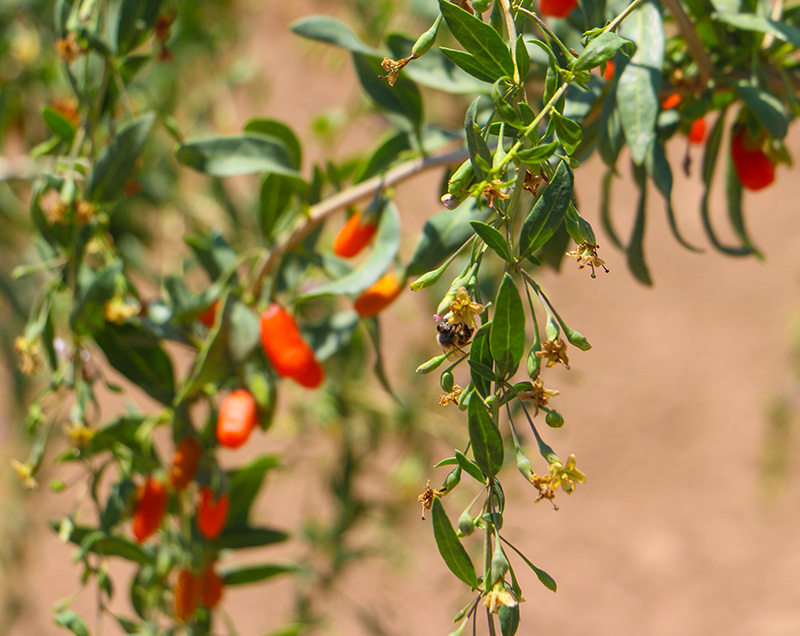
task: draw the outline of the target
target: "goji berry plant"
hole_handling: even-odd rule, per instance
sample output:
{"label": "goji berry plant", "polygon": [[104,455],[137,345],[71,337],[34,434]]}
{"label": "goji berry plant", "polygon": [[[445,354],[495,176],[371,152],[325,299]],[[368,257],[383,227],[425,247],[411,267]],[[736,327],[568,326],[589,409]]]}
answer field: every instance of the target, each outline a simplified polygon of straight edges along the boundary
{"label": "goji berry plant", "polygon": [[[56,460],[81,466],[88,488],[71,513],[53,523],[62,538],[75,544],[84,582],[97,584],[98,607],[130,634],[236,634],[235,619],[221,621],[217,607],[229,588],[283,574],[309,579],[310,564],[226,562],[233,551],[281,542],[301,529],[265,527],[251,522],[250,510],[267,473],[281,462],[271,454],[231,466],[220,462],[220,448],[238,449],[292,410],[277,407],[279,395],[300,391],[299,408],[319,400],[328,419],[341,422],[340,464],[330,478],[340,517],[320,542],[336,555],[314,581],[324,588],[353,557],[344,537],[364,510],[351,485],[371,449],[349,434],[362,405],[374,431],[391,418],[365,406],[352,381],[366,368],[365,343],[374,344],[375,374],[407,423],[409,447],[421,428],[389,382],[380,347],[380,314],[404,295],[421,291],[434,319],[420,318],[414,327],[433,336],[416,373],[438,377],[444,405],[462,422],[461,449],[437,463],[447,474],[418,497],[445,565],[463,585],[465,607],[455,615],[456,630],[513,636],[521,623],[519,568],[531,568],[545,588],[555,591],[556,582],[502,530],[507,502],[502,484],[521,475],[541,501],[574,491],[586,479],[569,449],[553,449],[546,430],[566,425],[547,375],[554,364],[569,368],[591,344],[558,310],[559,290],[542,288],[540,269],[573,257],[589,283],[606,269],[588,216],[597,212],[610,243],[625,252],[630,271],[640,282],[652,282],[643,251],[649,182],[661,193],[675,240],[694,250],[679,233],[672,204],[673,170],[665,149],[670,139],[705,146],[700,175],[706,189],[699,211],[711,245],[729,256],[759,255],[746,232],[741,189],[760,190],[782,177],[778,164],[790,162],[782,142],[798,109],[800,6],[780,3],[656,0],[430,0],[414,19],[422,26],[411,36],[372,29],[366,43],[349,26],[329,16],[312,16],[293,25],[296,36],[347,49],[365,94],[383,118],[388,134],[354,160],[336,162],[307,156],[291,126],[268,117],[252,118],[238,135],[206,135],[199,123],[203,105],[184,104],[170,69],[188,69],[221,9],[214,4],[145,0],[59,0],[22,3],[16,29],[27,24],[55,63],[52,93],[33,95],[34,105],[5,102],[3,114],[44,122],[49,135],[29,151],[24,169],[0,175],[28,207],[31,242],[39,253],[14,274],[35,281],[28,322],[14,344],[22,373],[36,377],[25,426],[33,441],[30,458],[14,464],[26,486],[34,486],[55,430],[66,429],[70,445]],[[187,216],[182,251],[149,234],[137,215],[187,203],[179,183],[192,170],[207,177],[215,204],[229,215],[226,232]],[[442,173],[442,187],[408,258],[400,255],[403,215],[393,195],[412,176],[431,169]],[[623,241],[615,229],[608,199],[624,156],[640,193],[632,235]],[[708,194],[719,162],[725,163],[728,218],[740,244],[724,245],[711,225]],[[587,210],[574,194],[582,163],[596,151],[607,167],[596,209]],[[130,613],[112,612],[108,561],[127,560],[137,569],[130,583]],[[297,619],[283,634],[311,633],[319,628],[312,591],[299,592]],[[463,110],[440,120],[425,114],[425,100],[450,92]],[[136,407],[109,417],[98,398],[107,390],[123,393]],[[54,620],[79,636],[91,633],[87,621],[61,606]],[[243,176],[252,193],[246,211],[231,197],[225,179]],[[455,488],[469,491],[471,503],[461,512],[447,504]],[[52,9],[53,26],[33,17],[44,5]],[[525,590],[528,599],[547,591]]]}

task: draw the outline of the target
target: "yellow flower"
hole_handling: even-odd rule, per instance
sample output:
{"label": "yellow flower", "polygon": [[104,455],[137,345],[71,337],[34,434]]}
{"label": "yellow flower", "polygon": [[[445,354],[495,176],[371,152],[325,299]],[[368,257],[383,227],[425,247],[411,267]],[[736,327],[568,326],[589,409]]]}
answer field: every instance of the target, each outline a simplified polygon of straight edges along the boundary
{"label": "yellow flower", "polygon": [[507,589],[504,582],[500,581],[485,595],[484,604],[491,613],[497,614],[501,606],[512,607],[517,606],[517,601],[512,592]]}
{"label": "yellow flower", "polygon": [[572,453],[567,460],[566,466],[562,465],[560,461],[554,461],[549,465],[549,469],[552,479],[552,487],[556,488],[560,485],[564,491],[570,494],[575,490],[577,484],[586,482],[586,475],[576,468],[576,458]]}
{"label": "yellow flower", "polygon": [[595,268],[602,268],[607,274],[609,271],[602,259],[598,258],[597,253],[599,246],[590,244],[584,241],[572,252],[567,252],[566,255],[577,259],[579,269],[583,269],[587,265],[591,267],[592,272],[591,277],[596,279],[596,273]]}
{"label": "yellow flower", "polygon": [[41,343],[37,340],[32,341],[22,336],[18,336],[14,342],[14,349],[19,357],[19,369],[25,375],[30,375],[36,372],[40,365],[40,359]]}
{"label": "yellow flower", "polygon": [[38,484],[36,480],[33,476],[34,472],[33,466],[29,463],[22,463],[12,458],[11,465],[17,473],[24,487],[29,490],[37,488]]}
{"label": "yellow flower", "polygon": [[141,305],[134,298],[126,299],[119,295],[114,295],[105,305],[105,317],[108,322],[112,322],[118,324],[122,324],[128,319],[140,313],[141,309]]}
{"label": "yellow flower", "polygon": [[82,422],[77,420],[74,420],[64,427],[64,431],[66,434],[76,446],[83,446],[89,443],[92,439],[94,437],[95,431]]}
{"label": "yellow flower", "polygon": [[450,302],[450,309],[452,313],[447,318],[451,324],[456,324],[460,322],[464,322],[472,329],[476,329],[476,322],[474,316],[482,314],[484,310],[484,306],[471,300],[465,286],[460,286],[457,291],[455,300]]}

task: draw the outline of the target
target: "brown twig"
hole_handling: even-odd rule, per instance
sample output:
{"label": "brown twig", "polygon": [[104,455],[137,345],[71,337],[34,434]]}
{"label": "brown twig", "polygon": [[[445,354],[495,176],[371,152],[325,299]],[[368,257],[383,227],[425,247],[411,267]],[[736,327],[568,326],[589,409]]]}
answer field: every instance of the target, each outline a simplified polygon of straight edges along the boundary
{"label": "brown twig", "polygon": [[663,5],[667,8],[674,18],[680,32],[687,44],[690,54],[697,64],[699,73],[699,85],[705,87],[714,74],[714,68],[702,42],[694,26],[681,5],[679,0],[663,0]]}
{"label": "brown twig", "polygon": [[405,181],[418,174],[437,167],[463,162],[469,156],[466,148],[458,151],[418,158],[389,171],[383,175],[377,176],[338,193],[310,207],[307,214],[299,220],[292,231],[277,241],[269,251],[265,254],[257,268],[257,273],[251,286],[253,298],[257,299],[260,295],[264,280],[275,268],[284,254],[298,246],[304,238],[329,217],[341,210],[371,196],[380,189],[390,187]]}

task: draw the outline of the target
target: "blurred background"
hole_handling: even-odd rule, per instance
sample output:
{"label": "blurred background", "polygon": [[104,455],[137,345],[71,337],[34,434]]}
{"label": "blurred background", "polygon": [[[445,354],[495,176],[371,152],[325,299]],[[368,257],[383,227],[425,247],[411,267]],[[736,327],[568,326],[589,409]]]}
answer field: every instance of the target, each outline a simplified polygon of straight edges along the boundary
{"label": "blurred background", "polygon": [[[594,280],[571,261],[539,273],[543,287],[569,324],[588,337],[594,348],[585,353],[571,350],[572,370],[550,369],[548,385],[562,392],[555,402],[567,421],[563,429],[547,431],[547,440],[563,458],[574,452],[588,480],[569,497],[559,493],[557,512],[512,470],[504,483],[509,502],[504,532],[533,562],[557,579],[558,593],[547,591],[523,565],[517,569],[525,596],[521,633],[665,636],[794,636],[800,632],[800,444],[797,433],[800,404],[800,215],[795,168],[779,167],[776,185],[745,197],[746,221],[764,261],[685,251],[671,236],[660,199],[651,197],[645,246],[654,287],[644,287],[627,272],[625,260],[598,228],[601,163],[593,158],[575,172],[581,213],[594,224],[609,271]],[[268,555],[315,565],[327,572],[306,589],[304,581],[286,578],[228,591],[222,606],[242,634],[265,634],[289,622],[303,603],[314,604],[318,633],[354,635],[446,634],[453,630],[452,617],[472,597],[444,566],[436,550],[429,521],[421,521],[417,497],[428,479],[438,486],[448,470],[432,466],[464,444],[463,417],[439,405],[437,376],[416,377],[413,368],[438,352],[431,316],[439,299],[407,291],[381,318],[385,361],[404,406],[397,406],[368,372],[354,379],[352,417],[325,418],[335,409],[323,397],[311,404],[293,387],[272,430],[252,440],[243,453],[221,457],[231,465],[262,452],[281,453],[286,466],[269,477],[254,510],[255,520],[301,532]],[[176,118],[185,134],[236,134],[250,117],[265,116],[289,122],[304,142],[305,157],[342,159],[367,149],[388,126],[363,97],[347,53],[300,39],[287,30],[292,21],[316,13],[335,15],[368,41],[389,28],[418,34],[425,26],[392,0],[205,1],[186,7],[172,45],[178,57],[155,72],[154,85],[177,100]],[[50,492],[49,480],[78,478],[74,467],[45,468],[38,491],[23,493],[8,462],[28,452],[20,421],[35,390],[16,371],[11,345],[24,322],[32,291],[11,279],[10,272],[34,252],[26,243],[25,183],[0,181],[0,277],[4,359],[0,396],[0,634],[61,634],[50,618],[52,604],[77,594],[75,610],[91,618],[95,602],[70,563],[70,548],[46,524],[72,505],[71,496]],[[53,57],[49,2],[5,1],[0,9],[0,146],[5,167],[25,168],[20,156],[45,137],[40,110],[67,93]],[[132,251],[161,250],[187,228],[186,205],[197,224],[218,225],[227,233],[247,231],[248,221],[236,224],[207,180],[178,170],[166,142],[148,148],[150,159],[164,165],[163,182],[145,182],[145,194],[119,222]],[[403,221],[405,257],[427,217],[441,210],[438,171],[400,186],[396,199]],[[693,245],[708,245],[699,218],[701,150],[692,148],[693,176],[676,171],[675,206],[683,234]],[[637,199],[630,175],[623,173],[611,199],[618,232],[629,235]],[[425,89],[426,109],[437,118],[458,127],[465,103]],[[475,493],[464,484],[444,502],[453,519]],[[227,181],[223,194],[234,201],[252,196],[253,181]],[[673,166],[688,152],[682,136],[667,147]],[[335,503],[345,482],[352,509],[346,522]],[[122,568],[115,604],[125,612],[128,573]],[[800,130],[795,126],[786,142],[794,158],[800,157]],[[180,205],[163,190],[173,177],[184,195]],[[369,450],[366,461],[354,464],[347,451]],[[711,201],[723,219],[722,188]],[[104,634],[119,633],[119,626],[106,623]],[[423,0],[409,5],[424,12]]]}

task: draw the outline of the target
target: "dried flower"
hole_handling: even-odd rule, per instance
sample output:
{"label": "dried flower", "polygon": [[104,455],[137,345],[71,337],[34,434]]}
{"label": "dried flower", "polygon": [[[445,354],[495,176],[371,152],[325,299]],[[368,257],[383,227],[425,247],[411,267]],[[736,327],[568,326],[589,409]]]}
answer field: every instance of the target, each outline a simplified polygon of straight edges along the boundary
{"label": "dried flower", "polygon": [[485,595],[484,604],[492,614],[497,614],[501,606],[514,607],[517,605],[517,601],[512,592],[507,589],[504,582],[500,581]]}
{"label": "dried flower", "polygon": [[494,203],[495,199],[502,200],[510,198],[510,196],[507,191],[501,188],[503,182],[495,178],[491,183],[486,184],[481,193],[487,197],[487,206],[494,209]]}
{"label": "dried flower", "polygon": [[400,72],[409,62],[419,57],[415,55],[410,56],[399,60],[394,60],[385,56],[381,63],[382,68],[387,71],[387,75],[383,76],[379,76],[379,79],[387,79],[389,86],[394,86]]}
{"label": "dried flower", "polygon": [[85,224],[91,221],[95,213],[95,205],[85,200],[78,200],[75,205],[75,217],[78,223]]}
{"label": "dried flower", "polygon": [[542,349],[534,354],[543,359],[547,359],[546,367],[551,367],[560,362],[566,369],[570,369],[567,353],[567,345],[560,337],[556,340],[549,340],[542,343]]}
{"label": "dried flower", "polygon": [[533,390],[518,392],[519,399],[527,401],[531,401],[534,405],[535,410],[534,415],[538,414],[539,407],[546,407],[549,401],[550,397],[555,397],[559,395],[559,391],[546,389],[541,378],[537,377],[532,382],[533,386]]}
{"label": "dried flower", "polygon": [[11,459],[11,467],[15,470],[23,485],[27,490],[32,490],[38,487],[38,483],[34,477],[34,467],[29,462],[23,463],[20,462],[15,459]]}
{"label": "dried flower", "polygon": [[68,64],[70,64],[76,60],[83,50],[78,43],[74,32],[70,32],[65,38],[58,39],[55,43],[57,54]]}
{"label": "dried flower", "polygon": [[458,385],[454,385],[453,389],[450,393],[446,394],[440,396],[439,401],[439,406],[445,406],[449,404],[458,404],[459,398],[463,391],[462,387]]}
{"label": "dried flower", "polygon": [[21,372],[25,375],[31,375],[37,371],[40,365],[41,344],[39,340],[31,340],[22,336],[18,336],[14,342],[14,350],[19,357],[18,365]]}
{"label": "dried flower", "polygon": [[591,267],[592,272],[591,277],[596,279],[596,268],[602,268],[607,274],[609,271],[602,259],[598,258],[597,253],[599,246],[590,244],[584,241],[572,252],[567,252],[566,255],[577,259],[579,269],[583,269],[587,265]]}
{"label": "dried flower", "polygon": [[425,520],[425,509],[430,510],[434,499],[434,497],[441,497],[443,493],[440,491],[432,488],[430,480],[428,480],[424,492],[418,496],[418,500],[422,505],[422,520]]}

